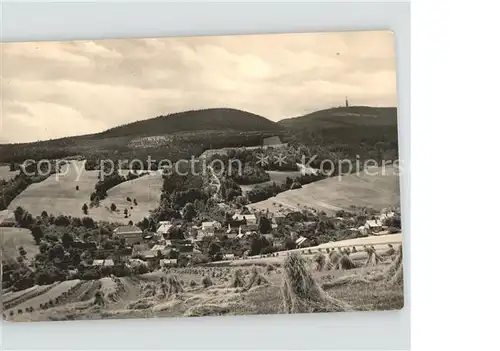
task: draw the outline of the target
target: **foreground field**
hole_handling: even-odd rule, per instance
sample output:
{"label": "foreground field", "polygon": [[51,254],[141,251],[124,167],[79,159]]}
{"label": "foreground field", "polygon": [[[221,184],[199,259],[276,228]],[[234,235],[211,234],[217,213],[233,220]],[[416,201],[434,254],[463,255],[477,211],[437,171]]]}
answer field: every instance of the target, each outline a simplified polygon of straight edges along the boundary
{"label": "foreground field", "polygon": [[[95,190],[95,186],[98,180],[99,171],[84,171],[84,161],[71,161],[70,165],[63,167],[61,174],[54,174],[42,182],[31,185],[11,202],[8,209],[13,211],[18,205],[34,215],[39,215],[43,211],[56,215],[69,215],[75,217],[83,217],[82,207],[85,203],[89,204],[90,195]],[[158,173],[149,175],[122,183],[108,191],[108,197],[102,201],[100,207],[89,209],[88,215],[95,220],[118,222],[126,224],[131,220],[136,222],[150,215],[149,211],[157,207],[160,199],[162,184],[162,176]],[[135,206],[126,200],[127,197],[137,200],[139,205]],[[118,211],[112,212],[110,208],[113,202],[117,207]],[[123,213],[126,208],[130,214],[126,219]],[[79,190],[75,190],[78,185]]]}
{"label": "foreground field", "polygon": [[[395,284],[392,270],[401,260],[397,253],[381,255],[381,260],[372,264],[364,258],[352,258],[350,268],[341,264],[336,266],[332,255],[319,265],[316,258],[298,255],[281,264],[247,267],[204,267],[172,268],[168,272],[158,271],[137,277],[103,278],[97,281],[68,281],[44,287],[34,287],[21,292],[10,293],[4,296],[4,318],[10,321],[32,321],[102,319],[223,315],[243,315],[312,312],[361,311],[400,309],[404,304],[402,277]],[[94,298],[99,291],[102,298]]]}
{"label": "foreground field", "polygon": [[368,206],[376,210],[380,210],[386,207],[398,205],[400,200],[399,177],[393,167],[386,167],[383,175],[382,168],[376,168],[370,169],[370,173],[378,172],[378,175],[370,175],[361,171],[359,175],[351,174],[340,177],[332,177],[305,185],[299,189],[286,191],[266,200],[252,204],[250,207],[260,210],[268,210],[271,212],[278,212],[284,209],[289,209],[296,210],[305,207],[310,207],[320,211],[324,211],[329,214],[334,214],[337,210],[346,209],[352,206]]}

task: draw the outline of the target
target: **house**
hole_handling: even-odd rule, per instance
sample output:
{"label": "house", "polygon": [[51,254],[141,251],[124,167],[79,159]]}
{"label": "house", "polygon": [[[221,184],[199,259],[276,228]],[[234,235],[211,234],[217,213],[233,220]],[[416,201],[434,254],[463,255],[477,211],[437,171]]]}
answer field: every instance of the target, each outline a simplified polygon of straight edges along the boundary
{"label": "house", "polygon": [[176,267],[177,265],[177,259],[164,259],[160,260],[160,266],[161,268],[165,268]]}
{"label": "house", "polygon": [[142,235],[143,233],[141,229],[136,226],[132,225],[130,226],[123,226],[117,227],[114,231],[114,236],[120,239],[124,239],[127,246],[131,246],[142,242]]}
{"label": "house", "polygon": [[308,239],[302,236],[301,236],[295,241],[295,245],[296,243],[297,247],[299,247],[303,246],[303,245]]}
{"label": "house", "polygon": [[93,260],[92,266],[104,266],[109,267],[114,266],[114,263],[112,259],[95,259],[97,260]]}
{"label": "house", "polygon": [[383,229],[382,222],[379,220],[367,220],[365,224],[365,227],[368,232],[378,232],[382,230]]}
{"label": "house", "polygon": [[173,225],[170,221],[160,221],[156,233],[162,236],[166,235],[170,229]]}
{"label": "house", "polygon": [[262,235],[267,241],[268,239],[268,242],[272,243],[274,238],[273,234],[264,234]]}
{"label": "house", "polygon": [[197,240],[201,240],[206,236],[214,236],[216,232],[220,230],[222,227],[221,223],[217,221],[205,221],[207,222],[202,222],[201,228],[199,229],[198,230],[197,236]]}
{"label": "house", "polygon": [[258,229],[258,225],[256,216],[252,214],[235,214],[232,218],[228,225],[229,225],[229,228],[234,227],[241,227],[243,232],[244,231],[255,231]]}
{"label": "house", "polygon": [[223,256],[223,260],[233,260],[235,259],[235,255],[233,254],[224,254]]}

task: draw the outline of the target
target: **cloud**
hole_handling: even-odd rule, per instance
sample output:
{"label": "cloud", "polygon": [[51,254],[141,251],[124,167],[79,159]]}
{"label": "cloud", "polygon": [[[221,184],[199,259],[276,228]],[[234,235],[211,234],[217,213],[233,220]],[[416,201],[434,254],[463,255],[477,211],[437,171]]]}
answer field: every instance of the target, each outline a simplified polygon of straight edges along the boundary
{"label": "cloud", "polygon": [[2,105],[3,125],[0,140],[14,142],[28,141],[97,132],[125,123],[189,109],[220,107],[238,108],[256,113],[275,121],[342,104],[347,94],[352,104],[382,106],[396,106],[396,79],[393,35],[389,32],[347,32],[331,33],[174,38],[92,41],[20,43],[2,43]]}

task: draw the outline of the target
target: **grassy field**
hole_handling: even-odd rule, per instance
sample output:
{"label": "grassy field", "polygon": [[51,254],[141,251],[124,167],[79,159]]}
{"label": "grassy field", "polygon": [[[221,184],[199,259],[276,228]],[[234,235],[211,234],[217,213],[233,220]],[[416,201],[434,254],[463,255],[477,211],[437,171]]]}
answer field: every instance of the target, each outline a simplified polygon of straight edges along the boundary
{"label": "grassy field", "polygon": [[245,185],[240,185],[241,188],[243,192],[247,192],[259,186],[264,186],[270,184],[274,182],[278,185],[283,184],[286,182],[286,178],[288,177],[292,178],[292,179],[301,175],[301,171],[266,171],[270,176],[270,181],[255,184]]}
{"label": "grassy field", "polygon": [[0,180],[4,180],[7,181],[14,178],[18,173],[19,175],[19,171],[10,172],[10,166],[6,165],[0,165]]}
{"label": "grassy field", "polygon": [[265,210],[269,209],[270,212],[277,212],[286,209],[296,210],[308,207],[325,212],[329,214],[333,214],[339,210],[348,208],[352,205],[357,206],[366,206],[379,210],[385,207],[399,205],[400,198],[399,181],[399,176],[394,173],[396,171],[391,167],[386,167],[385,171],[385,175],[382,175],[381,168],[369,170],[372,173],[379,172],[379,175],[369,175],[363,172],[359,174],[351,174],[340,177],[332,177],[305,185],[299,189],[291,190],[281,193],[276,196],[263,201],[252,204],[249,207],[261,210]]}
{"label": "grassy field", "polygon": [[[89,205],[90,194],[94,191],[98,178],[99,171],[85,171],[83,167],[83,161],[72,161],[71,165],[63,167],[62,173],[52,175],[42,182],[31,185],[10,203],[8,209],[13,210],[19,205],[35,216],[40,215],[43,210],[56,216],[62,214],[77,217],[83,217],[82,207],[85,202]],[[131,220],[135,222],[149,215],[149,211],[158,206],[163,182],[160,174],[152,174],[122,183],[108,191],[108,197],[102,201],[100,207],[89,209],[89,216],[98,221],[112,221],[126,223]],[[127,201],[127,196],[138,201],[138,207]],[[118,211],[112,213],[109,208],[113,202],[117,207]],[[124,208],[128,208],[130,216],[124,219]],[[124,170],[123,175],[129,172]],[[78,185],[79,190],[75,190]]]}
{"label": "grassy field", "polygon": [[[34,216],[40,215],[44,209],[48,213],[56,216],[61,214],[79,217],[83,217],[82,209],[83,203],[89,203],[90,194],[94,191],[98,175],[98,171],[84,171],[78,179],[78,169],[83,169],[83,162],[72,161],[71,165],[64,166],[61,174],[54,174],[40,183],[32,184],[23,192],[12,201],[8,208],[10,210],[15,210],[19,205],[29,212]],[[79,191],[75,190],[78,185]]]}
{"label": "grassy field", "polygon": [[29,259],[33,258],[39,251],[36,245],[30,230],[22,228],[6,227],[0,227],[1,248],[3,256],[3,259],[11,258],[15,260],[18,255],[19,257],[18,247],[23,246],[26,252]]}
{"label": "grassy field", "polygon": [[[184,268],[173,268],[167,271],[157,271],[136,277],[106,278],[93,282],[70,281],[58,283],[37,295],[30,299],[20,299],[20,304],[10,304],[3,317],[10,321],[36,321],[162,317],[269,314],[310,312],[363,311],[400,309],[404,306],[403,286],[401,281],[397,284],[393,283],[391,269],[398,260],[396,254],[383,256],[383,261],[368,265],[364,257],[352,258],[353,266],[349,269],[343,266],[335,266],[327,256],[323,266],[318,266],[315,258],[302,255],[297,256],[302,263],[290,264],[291,260],[266,266],[232,267],[218,267],[200,266]],[[294,303],[291,311],[287,296],[296,286],[302,286],[307,281],[305,290],[298,290],[297,296],[292,296]],[[92,295],[98,289],[106,296],[103,305],[95,304]],[[48,309],[40,309],[38,305],[65,296]],[[31,307],[35,308],[33,312],[24,312]],[[303,299],[302,291],[310,295]],[[302,272],[296,278],[293,272]],[[342,309],[335,307],[338,302]]]}
{"label": "grassy field", "polygon": [[[108,190],[106,199],[102,200],[99,208],[93,208],[89,210],[89,215],[95,220],[101,220],[105,221],[126,223],[131,220],[135,223],[150,215],[150,211],[155,209],[159,205],[163,182],[161,174],[154,172],[149,175],[143,176],[133,180],[122,183]],[[114,212],[109,209],[114,202],[118,210]],[[126,200],[127,196],[132,200],[137,199],[137,206],[132,202]],[[128,212],[128,218],[125,218],[124,213],[125,208]]]}

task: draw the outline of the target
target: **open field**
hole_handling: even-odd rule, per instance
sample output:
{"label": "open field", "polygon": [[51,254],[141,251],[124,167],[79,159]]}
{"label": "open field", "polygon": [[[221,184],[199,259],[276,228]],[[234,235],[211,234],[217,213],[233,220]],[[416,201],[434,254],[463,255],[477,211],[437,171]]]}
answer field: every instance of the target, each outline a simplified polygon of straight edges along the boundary
{"label": "open field", "polygon": [[247,192],[257,187],[266,185],[271,184],[274,182],[278,185],[284,184],[286,182],[286,178],[288,177],[292,178],[292,179],[301,175],[301,171],[266,171],[270,176],[270,181],[254,184],[244,185],[240,185],[241,188],[243,192]]}
{"label": "open field", "polygon": [[[48,214],[61,215],[70,215],[76,217],[83,217],[82,207],[85,202],[89,205],[90,196],[93,191],[98,180],[99,171],[84,171],[84,161],[72,161],[71,165],[64,166],[61,173],[52,175],[44,181],[31,185],[11,202],[8,209],[13,210],[19,205],[35,216],[45,210]],[[97,221],[105,221],[127,223],[131,220],[135,222],[149,216],[149,211],[158,206],[163,182],[160,173],[152,174],[122,183],[108,190],[108,197],[101,202],[100,208],[91,208],[88,215]],[[138,201],[138,207],[126,200],[127,196]],[[114,202],[119,211],[111,212],[109,208]],[[123,210],[127,208],[131,216],[124,218]],[[120,171],[126,175],[129,171]],[[134,205],[133,211],[129,208]],[[80,190],[75,190],[77,185]]]}
{"label": "open field", "polygon": [[[133,180],[122,183],[112,188],[107,191],[108,196],[100,202],[100,207],[89,209],[89,216],[98,221],[103,221],[127,223],[131,220],[135,223],[150,215],[150,211],[158,207],[159,203],[163,184],[163,180],[160,173],[153,172],[149,175],[146,175]],[[109,209],[114,202],[118,210],[114,212]],[[125,208],[128,212],[128,218],[125,218],[124,213]],[[137,200],[137,206],[134,205],[133,200]],[[125,200],[128,196],[132,202]]]}
{"label": "open field", "polygon": [[382,174],[382,168],[370,169],[370,173],[378,172],[378,175],[370,175],[361,171],[359,175],[351,174],[340,177],[332,177],[308,184],[299,189],[285,191],[269,199],[249,205],[249,207],[259,210],[265,210],[269,209],[270,212],[277,212],[283,209],[297,210],[307,206],[320,211],[324,211],[328,214],[334,214],[337,210],[346,209],[353,205],[356,206],[365,206],[380,210],[386,207],[398,205],[400,200],[399,181],[399,177],[393,167],[385,167],[385,175]]}
{"label": "open field", "polygon": [[30,230],[22,228],[8,227],[0,227],[0,232],[1,248],[3,256],[3,259],[15,259],[19,254],[18,248],[22,245],[27,253],[27,258],[32,259],[39,251],[36,245]]}
{"label": "open field", "polygon": [[[89,203],[90,194],[95,190],[95,185],[98,179],[98,171],[84,171],[84,161],[71,161],[71,165],[62,166],[62,173],[57,174],[53,174],[48,178],[40,183],[32,184],[11,202],[8,209],[13,211],[18,205],[22,207],[34,216],[40,215],[44,210],[48,213],[56,216],[61,214],[79,217],[83,217],[82,207],[84,203]],[[83,170],[79,178],[78,176],[78,170]],[[75,190],[78,185],[79,191]]]}
{"label": "open field", "polygon": [[7,181],[14,178],[18,173],[19,175],[19,171],[10,172],[10,166],[6,165],[0,165],[0,180],[4,180]]}
{"label": "open field", "polygon": [[[167,272],[159,271],[135,277],[109,278],[101,279],[101,292],[108,291],[114,292],[113,297],[104,298],[103,305],[95,304],[87,293],[83,298],[82,291],[89,288],[93,283],[87,282],[84,289],[79,281],[70,281],[59,283],[40,295],[13,306],[4,313],[4,318],[10,321],[35,321],[164,317],[267,314],[286,313],[283,291],[286,287],[282,284],[288,277],[286,267],[278,263],[262,267],[215,267],[199,266],[184,268],[171,268]],[[341,269],[326,264],[321,270],[311,257],[302,256],[306,268],[316,284],[324,290],[324,299],[338,299],[346,306],[345,311],[363,311],[400,309],[404,306],[403,284],[389,284],[389,267],[395,259],[395,255],[384,257],[382,261],[374,265],[365,265],[365,258],[353,259],[354,269]],[[63,293],[70,291],[64,300],[47,309],[40,309],[39,305],[55,299]],[[334,312],[326,304],[315,312]],[[27,313],[24,309],[34,307],[34,312]]]}

